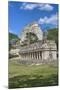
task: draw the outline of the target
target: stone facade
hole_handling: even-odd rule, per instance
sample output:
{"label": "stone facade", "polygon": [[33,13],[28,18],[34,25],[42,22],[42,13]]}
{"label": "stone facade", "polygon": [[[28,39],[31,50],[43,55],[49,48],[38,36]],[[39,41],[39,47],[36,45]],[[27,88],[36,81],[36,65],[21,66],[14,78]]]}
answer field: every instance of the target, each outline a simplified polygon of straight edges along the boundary
{"label": "stone facade", "polygon": [[35,22],[32,23],[27,25],[23,30],[21,34],[21,35],[20,39],[21,37],[21,42],[25,40],[26,40],[26,33],[31,32],[37,35],[38,39],[41,40],[43,39],[43,33],[41,29],[37,23]]}
{"label": "stone facade", "polygon": [[[55,60],[56,62],[57,58],[57,49],[55,41],[51,40],[47,40],[45,36],[45,39],[44,39],[42,30],[40,28],[37,23],[35,23],[35,22],[31,24],[26,26],[23,31],[21,37],[19,48],[17,45],[18,51],[17,53],[19,54],[20,60],[19,59],[20,63],[25,63],[23,64],[27,63],[28,64],[33,63],[37,64],[35,63],[41,63],[39,64],[46,62],[52,61]],[[27,44],[26,46],[21,46],[22,41],[23,42],[26,42],[26,34],[27,32],[31,32],[35,34],[36,34],[37,38],[38,36],[38,41],[31,44]]]}
{"label": "stone facade", "polygon": [[[21,60],[32,60],[34,62],[35,61],[39,62],[43,62],[45,60],[49,60],[47,61],[52,60],[57,60],[57,50],[56,45],[54,41],[48,41],[44,42],[40,41],[39,42],[29,45],[28,45],[24,47],[20,47],[20,53],[19,51],[20,59]],[[50,46],[50,44],[51,44],[51,45]]]}

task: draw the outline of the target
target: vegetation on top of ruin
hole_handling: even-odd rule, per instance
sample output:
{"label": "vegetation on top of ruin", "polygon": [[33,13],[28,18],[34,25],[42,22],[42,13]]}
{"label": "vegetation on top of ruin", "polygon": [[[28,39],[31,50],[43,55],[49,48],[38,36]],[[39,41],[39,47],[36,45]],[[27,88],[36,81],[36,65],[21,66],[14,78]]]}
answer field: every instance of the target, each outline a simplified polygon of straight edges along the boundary
{"label": "vegetation on top of ruin", "polygon": [[[50,40],[54,40],[56,42],[57,48],[58,50],[58,28],[53,28],[55,29],[51,29],[47,30],[47,39]],[[28,33],[26,33],[26,40],[23,44],[22,46],[26,46],[28,43],[27,42],[28,40],[29,44],[30,44],[34,43],[38,41],[38,38],[34,33],[30,32]],[[14,40],[18,43],[20,40],[18,36],[12,33],[9,33],[9,41]],[[11,45],[10,44],[10,46],[11,46]]]}
{"label": "vegetation on top of ruin", "polygon": [[29,32],[30,33],[26,33],[26,37],[28,40],[30,44],[38,41],[38,36],[37,38],[36,34]]}

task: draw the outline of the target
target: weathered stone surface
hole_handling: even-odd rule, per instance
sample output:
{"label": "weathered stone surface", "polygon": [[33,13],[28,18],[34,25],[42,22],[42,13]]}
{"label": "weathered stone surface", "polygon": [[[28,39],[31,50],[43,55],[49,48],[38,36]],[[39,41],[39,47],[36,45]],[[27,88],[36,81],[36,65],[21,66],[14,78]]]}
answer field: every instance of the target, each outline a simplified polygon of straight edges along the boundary
{"label": "weathered stone surface", "polygon": [[21,37],[21,41],[27,40],[26,39],[26,34],[27,32],[31,32],[37,35],[38,39],[41,40],[43,39],[43,33],[41,29],[37,23],[35,22],[32,23],[27,25],[22,32],[20,39]]}
{"label": "weathered stone surface", "polygon": [[47,40],[47,39],[44,40],[43,36],[43,32],[42,31],[38,25],[38,24],[34,22],[34,23],[31,24],[25,27],[22,33],[21,39],[21,43],[23,41],[24,42],[26,35],[27,32],[32,32],[36,34],[39,39],[37,42],[30,44],[25,45],[27,46],[21,46],[21,45],[18,47],[16,47],[18,48],[12,51],[9,51],[13,54],[18,54],[20,59],[19,62],[23,64],[26,64],[24,63],[29,64],[35,63],[34,64],[40,63],[38,64],[45,63],[49,63],[54,60],[57,60],[57,49],[55,41],[51,40]]}

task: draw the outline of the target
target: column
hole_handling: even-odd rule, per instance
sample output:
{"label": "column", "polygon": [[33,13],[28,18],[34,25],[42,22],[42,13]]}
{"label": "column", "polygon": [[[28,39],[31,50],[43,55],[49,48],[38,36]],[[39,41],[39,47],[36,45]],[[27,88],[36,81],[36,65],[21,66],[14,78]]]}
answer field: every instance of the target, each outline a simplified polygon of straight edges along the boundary
{"label": "column", "polygon": [[22,53],[22,60],[24,56]]}
{"label": "column", "polygon": [[30,59],[30,51],[28,55],[29,57],[29,61]]}
{"label": "column", "polygon": [[35,51],[35,57],[37,60],[37,55]]}
{"label": "column", "polygon": [[36,51],[35,54],[35,59],[37,59],[36,55]]}
{"label": "column", "polygon": [[21,61],[22,59],[22,53],[21,55]]}
{"label": "column", "polygon": [[25,53],[22,54],[22,59],[25,60]]}
{"label": "column", "polygon": [[41,59],[40,52],[39,53],[39,59]]}
{"label": "column", "polygon": [[32,51],[31,53],[31,60],[32,58]]}
{"label": "column", "polygon": [[29,59],[31,59],[31,53],[29,53]]}
{"label": "column", "polygon": [[27,61],[28,59],[28,52],[27,54]]}
{"label": "column", "polygon": [[36,51],[36,59],[38,59],[38,53]]}
{"label": "column", "polygon": [[28,53],[28,61],[30,58],[30,53]]}
{"label": "column", "polygon": [[39,52],[37,52],[37,59],[39,59]]}
{"label": "column", "polygon": [[34,59],[36,59],[36,55],[34,51]]}
{"label": "column", "polygon": [[23,57],[24,57],[22,53],[22,59],[23,61]]}
{"label": "column", "polygon": [[29,58],[29,53],[27,53],[27,61]]}
{"label": "column", "polygon": [[21,58],[21,54],[19,54],[20,60]]}
{"label": "column", "polygon": [[25,53],[25,59],[27,59],[27,55]]}
{"label": "column", "polygon": [[25,54],[25,60],[26,58],[26,52]]}
{"label": "column", "polygon": [[36,59],[38,59],[38,53],[36,51]]}
{"label": "column", "polygon": [[34,58],[34,51],[33,53],[33,60]]}
{"label": "column", "polygon": [[32,53],[32,60],[33,58],[33,51]]}
{"label": "column", "polygon": [[24,61],[26,57],[25,56],[25,52],[24,55]]}

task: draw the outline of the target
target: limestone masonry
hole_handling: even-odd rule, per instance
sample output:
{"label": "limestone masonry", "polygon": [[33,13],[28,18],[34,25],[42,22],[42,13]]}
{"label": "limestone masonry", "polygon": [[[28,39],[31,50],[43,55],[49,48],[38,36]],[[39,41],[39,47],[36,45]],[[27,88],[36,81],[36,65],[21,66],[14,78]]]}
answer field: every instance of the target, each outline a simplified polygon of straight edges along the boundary
{"label": "limestone masonry", "polygon": [[[18,49],[19,52],[18,53],[20,58],[20,62],[23,62],[26,63],[24,62],[29,63],[42,63],[46,61],[48,62],[53,60],[57,60],[57,49],[55,41],[51,40],[46,40],[48,39],[44,38],[43,33],[41,29],[37,23],[35,22],[32,23],[26,26],[22,32],[21,37],[20,44],[18,48],[19,50]],[[30,33],[30,32],[35,34],[38,38],[38,41],[30,44],[31,43],[28,43],[26,42],[29,42],[26,37],[26,33]],[[24,43],[27,43],[26,45],[24,46],[22,46]]]}

